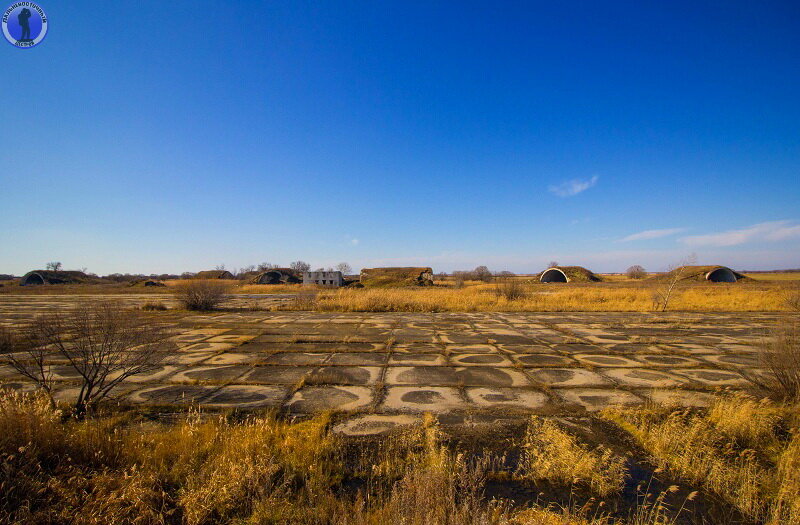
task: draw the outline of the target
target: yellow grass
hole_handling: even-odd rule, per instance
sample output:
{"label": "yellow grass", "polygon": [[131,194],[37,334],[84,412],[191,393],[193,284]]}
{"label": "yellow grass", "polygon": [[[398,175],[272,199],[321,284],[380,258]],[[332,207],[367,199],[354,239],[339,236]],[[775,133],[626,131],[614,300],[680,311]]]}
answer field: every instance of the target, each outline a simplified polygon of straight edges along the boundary
{"label": "yellow grass", "polygon": [[743,274],[755,280],[762,280],[767,281],[771,280],[788,281],[795,281],[800,280],[800,272],[768,272],[764,273],[749,273]]}
{"label": "yellow grass", "polygon": [[[748,518],[769,524],[800,523],[800,435],[797,431],[797,407],[775,404],[765,400],[756,400],[740,394],[719,397],[705,414],[683,409],[654,406],[636,409],[607,409],[603,414],[632,434],[653,457],[656,463],[682,477],[715,493],[733,505]],[[792,429],[787,436],[782,428]]]}
{"label": "yellow grass", "polygon": [[[457,289],[449,287],[388,289],[343,289],[332,291],[322,291],[317,297],[316,308],[322,311],[356,312],[361,311],[387,312],[455,312],[496,311],[634,311],[641,312],[653,310],[653,295],[655,288],[651,285],[553,285],[531,284],[525,285],[525,297],[509,301],[495,293],[497,284],[476,284]],[[780,285],[763,286],[704,284],[692,284],[679,287],[670,302],[669,310],[680,311],[789,311],[785,303],[786,289]]]}
{"label": "yellow grass", "polygon": [[562,429],[554,421],[533,416],[529,423],[523,446],[523,458],[520,465],[520,473],[523,477],[531,479],[543,479],[568,485],[577,484],[585,485],[598,495],[605,496],[618,492],[623,488],[625,473],[625,459],[602,447],[592,448],[582,444],[572,435]]}
{"label": "yellow grass", "polygon": [[[302,422],[284,422],[268,416],[250,417],[237,422],[190,412],[173,424],[150,423],[131,414],[68,422],[42,397],[0,390],[0,523],[183,523],[190,525],[225,523],[254,524],[267,523],[353,525],[394,525],[398,523],[421,525],[598,525],[611,523],[603,514],[590,510],[592,499],[582,507],[544,507],[536,503],[529,509],[513,510],[506,501],[488,501],[483,495],[485,478],[503,461],[488,452],[483,459],[470,458],[446,446],[435,419],[427,415],[421,424],[382,440],[382,445],[367,450],[366,454],[348,457],[343,441],[332,434],[330,416],[323,414]],[[618,488],[621,464],[601,452],[584,447],[557,427],[532,420],[525,448],[539,459],[527,463],[527,468],[546,467],[546,471],[525,470],[530,479],[553,479],[568,485],[573,474],[586,480],[600,476],[612,491]],[[353,495],[341,494],[344,476],[355,476],[365,481],[364,488]],[[778,467],[787,477],[797,470],[797,454]],[[628,522],[634,525],[667,523],[655,518]],[[793,486],[784,487],[786,504],[792,502]],[[560,460],[572,454],[579,467]]]}

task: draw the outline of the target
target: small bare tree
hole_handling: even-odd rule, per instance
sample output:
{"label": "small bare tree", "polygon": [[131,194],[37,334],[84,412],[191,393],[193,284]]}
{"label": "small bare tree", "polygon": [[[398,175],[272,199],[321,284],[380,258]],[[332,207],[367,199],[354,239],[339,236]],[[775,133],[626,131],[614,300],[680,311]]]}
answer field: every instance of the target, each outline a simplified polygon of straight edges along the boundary
{"label": "small bare tree", "polygon": [[298,272],[306,272],[311,269],[311,265],[305,261],[299,260],[290,263],[290,268]]}
{"label": "small bare tree", "polygon": [[53,361],[66,362],[68,367],[78,374],[80,387],[74,403],[74,415],[81,419],[111,393],[113,389],[132,375],[147,373],[157,369],[165,356],[176,348],[166,329],[139,312],[124,309],[112,303],[98,303],[76,307],[66,313],[56,312],[38,317],[24,329],[22,335],[12,339],[13,352],[6,355],[7,360],[17,372],[39,385],[53,403]]}
{"label": "small bare tree", "polygon": [[57,261],[53,261],[55,262],[49,262],[45,265],[47,270],[56,271],[60,271],[62,268],[62,263]]}
{"label": "small bare tree", "polygon": [[639,265],[634,265],[629,267],[626,271],[626,276],[631,279],[642,279],[648,276],[646,269]]}
{"label": "small bare tree", "polygon": [[552,268],[557,267],[559,266],[559,262],[554,260],[548,263],[548,268]]}
{"label": "small bare tree", "polygon": [[226,299],[231,289],[231,285],[223,280],[214,280],[192,279],[181,282],[174,286],[173,292],[177,300],[188,310],[205,311],[209,311],[214,309]]}
{"label": "small bare tree", "polygon": [[692,254],[683,261],[668,268],[666,273],[663,277],[663,281],[659,284],[653,294],[653,304],[654,310],[665,312],[676,288],[685,275],[687,266],[695,264],[696,260],[696,256]]}
{"label": "small bare tree", "polygon": [[476,279],[485,282],[491,282],[493,276],[491,271],[489,270],[487,266],[482,265],[475,268],[473,272]]}
{"label": "small bare tree", "polygon": [[267,262],[263,262],[258,265],[257,271],[263,272],[278,267],[277,265]]}
{"label": "small bare tree", "polygon": [[344,275],[348,275],[352,273],[352,267],[346,262],[340,262],[336,267],[336,269],[342,273]]}
{"label": "small bare tree", "polygon": [[49,398],[51,405],[55,408],[53,393],[54,378],[50,367],[46,362],[48,356],[53,354],[40,338],[41,333],[26,326],[16,334],[4,327],[0,327],[0,353],[18,373],[38,385]]}

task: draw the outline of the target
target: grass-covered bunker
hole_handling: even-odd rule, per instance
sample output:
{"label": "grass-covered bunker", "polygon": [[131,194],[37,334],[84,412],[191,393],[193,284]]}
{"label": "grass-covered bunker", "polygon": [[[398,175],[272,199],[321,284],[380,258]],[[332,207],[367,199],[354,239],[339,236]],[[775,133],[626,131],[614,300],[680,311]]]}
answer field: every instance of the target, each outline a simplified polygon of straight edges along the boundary
{"label": "grass-covered bunker", "polygon": [[543,283],[556,283],[579,282],[596,282],[601,281],[600,277],[584,267],[576,266],[558,266],[549,268],[539,275],[539,281]]}
{"label": "grass-covered bunker", "polygon": [[21,279],[19,284],[22,286],[52,284],[76,284],[88,282],[91,278],[81,271],[63,271],[41,270],[36,270],[27,273]]}
{"label": "grass-covered bunker", "polygon": [[273,268],[256,275],[250,282],[253,284],[285,284],[300,283],[302,279],[300,272],[290,268]]}
{"label": "grass-covered bunker", "polygon": [[226,270],[209,270],[199,272],[193,277],[196,279],[235,279],[232,273]]}
{"label": "grass-covered bunker", "polygon": [[749,278],[725,266],[713,265],[706,265],[702,266],[683,266],[665,274],[652,278],[659,279],[669,278],[679,272],[679,280],[685,280],[701,282],[730,283],[735,283]]}
{"label": "grass-covered bunker", "polygon": [[391,287],[414,286],[433,286],[433,273],[431,267],[387,267],[383,268],[362,269],[360,276],[360,281],[363,286],[368,287]]}

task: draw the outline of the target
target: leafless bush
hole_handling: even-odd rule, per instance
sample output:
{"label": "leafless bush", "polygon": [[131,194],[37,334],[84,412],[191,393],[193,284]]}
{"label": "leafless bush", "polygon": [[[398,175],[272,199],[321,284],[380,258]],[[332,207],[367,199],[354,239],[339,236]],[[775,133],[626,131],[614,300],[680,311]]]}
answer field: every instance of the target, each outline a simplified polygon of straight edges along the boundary
{"label": "leafless bush", "polygon": [[167,306],[160,302],[148,302],[141,306],[141,310],[148,311],[165,311],[168,309]]}
{"label": "leafless bush", "polygon": [[631,279],[642,279],[648,276],[646,269],[639,265],[633,265],[626,270],[626,276]]}
{"label": "leafless bush", "polygon": [[290,268],[298,272],[306,272],[311,269],[311,265],[305,261],[299,260],[290,263]]}
{"label": "leafless bush", "polygon": [[524,284],[518,280],[511,278],[505,278],[496,285],[495,292],[498,298],[504,298],[509,301],[525,298],[527,294]]}
{"label": "leafless bush", "polygon": [[454,284],[455,288],[463,288],[465,281],[470,279],[470,272],[460,271],[453,271]]}
{"label": "leafless bush", "polygon": [[230,284],[217,280],[189,280],[180,283],[174,287],[174,293],[177,300],[189,310],[204,311],[212,310],[225,300],[231,288]]}
{"label": "leafless bush", "polygon": [[301,291],[295,295],[294,299],[293,310],[311,310],[315,309],[317,302],[317,291]]}
{"label": "leafless bush", "polygon": [[475,268],[473,272],[476,280],[479,280],[485,282],[491,282],[493,275],[491,271],[487,267],[482,265]]}
{"label": "leafless bush", "polygon": [[692,254],[681,262],[675,265],[671,265],[664,276],[662,281],[655,289],[653,295],[653,308],[657,311],[666,311],[673,294],[680,281],[684,276],[687,266],[695,264],[696,260],[696,256]]}
{"label": "leafless bush", "polygon": [[800,328],[797,324],[780,328],[774,333],[772,338],[764,343],[760,357],[762,366],[766,372],[766,377],[762,379],[761,386],[767,389],[773,397],[783,400],[800,400]]}
{"label": "leafless bush", "polygon": [[53,405],[53,361],[65,362],[67,368],[77,373],[80,386],[74,405],[75,415],[80,419],[111,393],[113,389],[130,376],[150,372],[158,368],[165,355],[176,348],[166,329],[142,314],[132,310],[126,310],[112,303],[100,303],[77,307],[65,313],[57,312],[39,316],[15,336],[4,334],[1,344],[13,352],[5,354],[8,362],[17,372],[37,384],[49,397]]}

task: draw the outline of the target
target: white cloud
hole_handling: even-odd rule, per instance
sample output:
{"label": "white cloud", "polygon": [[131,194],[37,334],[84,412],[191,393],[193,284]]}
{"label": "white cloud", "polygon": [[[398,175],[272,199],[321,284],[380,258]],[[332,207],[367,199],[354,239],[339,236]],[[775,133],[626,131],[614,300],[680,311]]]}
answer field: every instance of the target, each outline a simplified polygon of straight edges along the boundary
{"label": "white cloud", "polygon": [[624,242],[646,240],[654,239],[674,235],[682,232],[686,230],[686,228],[668,228],[664,229],[658,229],[646,230],[638,233],[632,234],[620,239],[620,242]]}
{"label": "white cloud", "polygon": [[720,247],[735,246],[756,241],[781,241],[793,238],[800,238],[800,225],[794,224],[790,221],[782,220],[756,224],[746,228],[710,234],[682,237],[680,241],[690,246],[711,246]]}
{"label": "white cloud", "polygon": [[355,238],[351,238],[353,239],[350,239],[350,244],[354,246],[358,245],[360,243],[359,239]]}
{"label": "white cloud", "polygon": [[587,180],[579,179],[575,179],[556,185],[551,185],[547,188],[550,192],[560,197],[568,197],[576,195],[596,185],[599,179],[600,178],[596,175]]}

